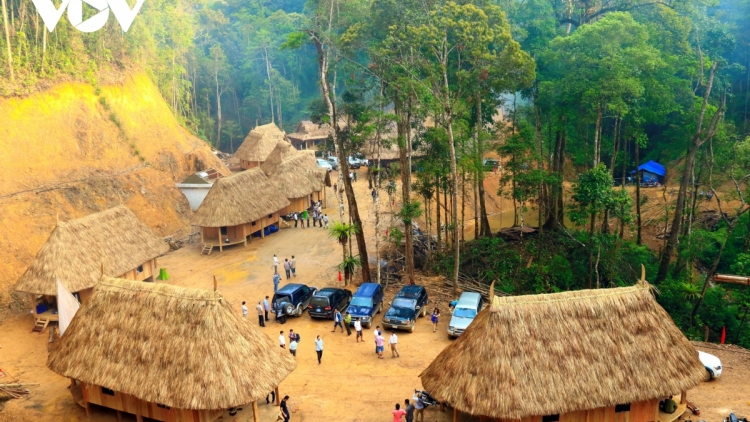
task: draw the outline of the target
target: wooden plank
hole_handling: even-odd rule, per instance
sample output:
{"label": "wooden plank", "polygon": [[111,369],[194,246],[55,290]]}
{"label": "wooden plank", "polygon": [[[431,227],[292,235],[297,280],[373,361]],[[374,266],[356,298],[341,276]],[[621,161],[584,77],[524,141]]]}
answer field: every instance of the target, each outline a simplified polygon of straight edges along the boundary
{"label": "wooden plank", "polygon": [[741,276],[733,275],[728,275],[718,274],[713,277],[714,282],[735,284],[746,285],[750,286],[750,277]]}
{"label": "wooden plank", "polygon": [[259,417],[257,401],[252,402],[253,418],[254,422],[260,422],[260,417]]}

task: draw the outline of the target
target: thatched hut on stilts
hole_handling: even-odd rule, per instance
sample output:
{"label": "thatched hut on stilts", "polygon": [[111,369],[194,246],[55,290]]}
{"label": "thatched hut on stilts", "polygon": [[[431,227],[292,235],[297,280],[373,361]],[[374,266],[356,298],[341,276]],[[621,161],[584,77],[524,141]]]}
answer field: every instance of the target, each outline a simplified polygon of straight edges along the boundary
{"label": "thatched hut on stilts", "polygon": [[58,278],[66,289],[77,297],[80,302],[85,302],[102,274],[139,281],[153,281],[157,275],[157,258],[169,250],[168,244],[158,237],[125,206],[118,206],[111,209],[66,222],[58,222],[47,241],[39,251],[32,263],[17,283],[16,290],[30,294],[32,312],[35,318],[35,331],[42,332],[49,322],[58,321],[56,310],[56,298],[58,291],[56,282]]}
{"label": "thatched hut on stilts", "polygon": [[255,421],[259,421],[257,402],[277,387],[296,367],[295,359],[255,326],[239,316],[220,292],[178,287],[166,284],[137,283],[121,279],[102,277],[87,303],[83,304],[57,346],[49,355],[47,365],[52,371],[71,379],[71,392],[89,417],[92,404],[136,415],[137,422],[142,422],[144,417],[160,421],[181,422],[211,422],[217,419],[225,409],[252,404]]}
{"label": "thatched hut on stilts", "polygon": [[240,159],[240,165],[242,169],[250,169],[260,166],[267,158],[279,141],[283,141],[286,134],[273,123],[259,126],[252,129],[234,155]]}
{"label": "thatched hut on stilts", "polygon": [[319,125],[309,121],[301,121],[297,126],[295,132],[287,135],[287,137],[296,150],[315,150],[318,144],[326,141],[332,135],[332,128],[328,125]]}
{"label": "thatched hut on stilts", "polygon": [[201,242],[204,251],[210,254],[212,247],[217,247],[222,251],[225,246],[242,243],[246,246],[250,235],[259,231],[261,237],[265,237],[265,228],[279,224],[280,211],[289,205],[289,201],[276,188],[259,168],[255,168],[216,180],[192,219],[191,224],[200,228]]}
{"label": "thatched hut on stilts", "polygon": [[[621,421],[640,422],[675,420],[685,409],[687,391],[703,379],[705,372],[696,350],[654,298],[650,284],[643,280],[636,285],[629,287],[510,297],[494,297],[488,309],[483,310],[457,340],[442,351],[420,376],[423,386],[438,400],[454,408],[454,421],[462,414],[461,420],[542,422],[552,421],[587,422]],[[674,395],[680,404],[673,414],[660,413],[659,400]]]}
{"label": "thatched hut on stilts", "polygon": [[282,215],[292,212],[299,212],[310,207],[312,202],[321,201],[325,208],[326,198],[325,186],[331,186],[330,177],[326,169],[318,168],[314,155],[307,151],[297,151],[289,142],[281,141],[263,164],[261,168],[276,187],[279,192],[289,200],[290,205],[282,211]]}

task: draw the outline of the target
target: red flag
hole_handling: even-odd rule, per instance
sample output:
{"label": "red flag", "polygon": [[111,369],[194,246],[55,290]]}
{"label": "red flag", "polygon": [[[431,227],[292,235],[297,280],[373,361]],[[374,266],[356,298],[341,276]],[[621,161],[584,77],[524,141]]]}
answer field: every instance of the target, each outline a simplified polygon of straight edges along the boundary
{"label": "red flag", "polygon": [[342,280],[342,278],[341,271],[338,271],[338,281],[341,282]]}
{"label": "red flag", "polygon": [[388,237],[389,235],[389,229],[387,228],[385,233],[385,237]]}
{"label": "red flag", "polygon": [[722,327],[721,339],[720,343],[723,344],[725,344],[726,338],[726,326]]}

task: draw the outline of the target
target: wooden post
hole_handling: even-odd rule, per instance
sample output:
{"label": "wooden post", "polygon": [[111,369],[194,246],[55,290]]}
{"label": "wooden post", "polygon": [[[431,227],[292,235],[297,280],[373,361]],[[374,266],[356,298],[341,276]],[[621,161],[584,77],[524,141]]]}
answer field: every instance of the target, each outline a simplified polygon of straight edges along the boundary
{"label": "wooden post", "polygon": [[681,393],[680,404],[685,404],[687,402],[686,397],[687,394],[686,391],[684,391]]}
{"label": "wooden post", "polygon": [[204,228],[202,227],[200,227],[201,243],[201,247],[203,247],[205,246],[204,235]]}
{"label": "wooden post", "polygon": [[706,324],[706,326],[704,326],[704,342],[708,342],[709,332],[709,328]]}
{"label": "wooden post", "polygon": [[214,274],[213,279],[214,291],[217,291],[218,289],[218,284],[216,276]]}
{"label": "wooden post", "polygon": [[275,394],[275,404],[276,406],[280,406],[280,401],[279,390],[278,386],[274,388]]}
{"label": "wooden post", "polygon": [[458,420],[458,412],[456,408],[454,408],[453,415],[453,422],[457,422]]}
{"label": "wooden post", "polygon": [[261,217],[261,238],[262,238],[266,237],[264,235],[265,224],[264,221],[264,217]]}
{"label": "wooden post", "polygon": [[439,408],[440,411],[443,412],[445,411],[444,404],[445,403],[441,402]]}
{"label": "wooden post", "polygon": [[122,422],[122,416],[120,411],[118,410],[116,410],[116,414],[118,422]]}
{"label": "wooden post", "polygon": [[246,247],[248,242],[247,243],[246,226],[243,222],[242,227],[242,231],[244,243],[245,248]]}
{"label": "wooden post", "polygon": [[84,405],[87,418],[89,418],[89,420],[91,416],[89,403],[88,386],[86,383],[82,382],[81,384],[83,400],[84,401]]}
{"label": "wooden post", "polygon": [[32,310],[35,320],[37,319],[38,313],[37,315],[35,295],[34,293],[30,294]]}
{"label": "wooden post", "polygon": [[254,401],[252,404],[253,414],[253,418],[254,422],[260,422],[260,418],[259,418],[257,401]]}
{"label": "wooden post", "polygon": [[76,383],[75,379],[72,378],[70,379],[71,383],[69,387],[71,389],[76,387]]}

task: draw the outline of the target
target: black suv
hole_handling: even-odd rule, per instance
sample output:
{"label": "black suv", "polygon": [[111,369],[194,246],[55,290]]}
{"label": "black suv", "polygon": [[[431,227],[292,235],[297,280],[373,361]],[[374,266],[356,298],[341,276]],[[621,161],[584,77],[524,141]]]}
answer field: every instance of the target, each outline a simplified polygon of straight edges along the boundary
{"label": "black suv", "polygon": [[301,284],[290,283],[284,286],[275,293],[272,300],[272,305],[278,319],[288,316],[300,316],[309,305],[313,296],[317,291],[317,287],[311,287]]}
{"label": "black suv", "polygon": [[398,292],[390,304],[390,308],[383,317],[383,324],[384,328],[399,329],[405,329],[413,332],[417,317],[426,315],[427,311],[428,296],[424,287],[416,285],[406,285]]}
{"label": "black suv", "polygon": [[352,297],[352,293],[348,290],[336,288],[323,288],[315,293],[308,307],[308,313],[310,317],[317,318],[333,319],[334,309],[338,309],[342,313],[348,306]]}

